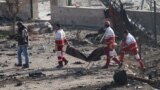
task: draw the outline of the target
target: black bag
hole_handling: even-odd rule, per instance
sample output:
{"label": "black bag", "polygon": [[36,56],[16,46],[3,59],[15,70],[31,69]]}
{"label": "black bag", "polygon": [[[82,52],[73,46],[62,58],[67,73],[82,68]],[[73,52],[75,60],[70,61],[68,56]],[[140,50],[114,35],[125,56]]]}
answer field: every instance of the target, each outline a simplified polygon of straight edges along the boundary
{"label": "black bag", "polygon": [[114,74],[113,78],[115,83],[119,85],[124,85],[128,83],[128,78],[125,70],[119,70],[121,71],[116,71]]}
{"label": "black bag", "polygon": [[106,47],[100,47],[96,49],[88,56],[88,60],[91,61],[97,61],[101,59],[101,56],[106,54]]}
{"label": "black bag", "polygon": [[66,53],[74,57],[81,59],[85,61],[87,61],[87,57],[82,53],[78,50],[73,47],[69,46],[67,46],[66,51]]}

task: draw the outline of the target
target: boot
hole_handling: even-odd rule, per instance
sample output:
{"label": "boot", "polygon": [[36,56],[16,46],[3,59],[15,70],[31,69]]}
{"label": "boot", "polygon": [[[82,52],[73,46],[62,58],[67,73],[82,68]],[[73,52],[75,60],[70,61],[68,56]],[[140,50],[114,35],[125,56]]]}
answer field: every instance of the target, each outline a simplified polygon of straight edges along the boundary
{"label": "boot", "polygon": [[106,64],[101,68],[103,69],[107,69],[109,65],[110,61],[110,58],[107,57]]}
{"label": "boot", "polygon": [[68,59],[67,61],[64,57],[63,59],[64,65],[67,65],[68,63]]}
{"label": "boot", "polygon": [[141,69],[144,70],[145,68],[143,63],[141,59],[138,59],[138,63],[139,63]]}
{"label": "boot", "polygon": [[15,63],[16,68],[17,67],[21,67],[23,65],[21,64],[17,64]]}
{"label": "boot", "polygon": [[60,64],[55,67],[57,68],[62,68],[63,66],[63,65],[62,61],[59,61],[58,64]]}
{"label": "boot", "polygon": [[29,68],[29,64],[23,64],[22,68]]}
{"label": "boot", "polygon": [[122,62],[123,62],[124,57],[125,53],[121,52],[119,58],[121,63]]}
{"label": "boot", "polygon": [[123,63],[121,61],[118,67],[120,69],[123,65]]}
{"label": "boot", "polygon": [[107,69],[108,67],[108,65],[106,64],[101,68],[103,69]]}

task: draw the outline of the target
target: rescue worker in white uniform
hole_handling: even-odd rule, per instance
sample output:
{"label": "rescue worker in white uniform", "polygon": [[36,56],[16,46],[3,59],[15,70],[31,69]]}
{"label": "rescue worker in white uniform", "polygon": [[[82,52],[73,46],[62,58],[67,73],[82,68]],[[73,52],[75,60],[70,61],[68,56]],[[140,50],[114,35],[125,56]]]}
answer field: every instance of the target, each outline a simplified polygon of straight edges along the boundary
{"label": "rescue worker in white uniform", "polygon": [[115,50],[115,46],[117,45],[115,41],[115,37],[116,37],[114,32],[112,28],[110,27],[110,23],[107,19],[107,21],[105,21],[105,33],[104,37],[107,48],[106,49],[106,57],[107,55],[106,64],[101,68],[108,68],[108,67],[110,63],[110,59],[113,59],[118,65],[119,63],[119,69],[122,65],[123,64],[119,62],[121,61],[118,60],[117,54]]}
{"label": "rescue worker in white uniform", "polygon": [[66,66],[68,63],[67,59],[65,58],[63,52],[64,54],[63,48],[66,42],[68,45],[68,42],[67,42],[64,30],[61,28],[60,24],[56,24],[55,40],[55,46],[56,44],[55,49],[57,52],[58,64],[59,65],[55,67],[60,68],[64,67],[63,66],[63,61]]}
{"label": "rescue worker in white uniform", "polygon": [[121,44],[120,60],[122,62],[123,62],[124,56],[126,52],[130,52],[134,54],[135,56],[135,57],[139,63],[140,66],[143,71],[144,69],[144,65],[139,54],[138,53],[139,49],[138,51],[138,46],[136,40],[133,35],[132,35],[126,30],[125,32],[124,30],[124,35],[125,39]]}

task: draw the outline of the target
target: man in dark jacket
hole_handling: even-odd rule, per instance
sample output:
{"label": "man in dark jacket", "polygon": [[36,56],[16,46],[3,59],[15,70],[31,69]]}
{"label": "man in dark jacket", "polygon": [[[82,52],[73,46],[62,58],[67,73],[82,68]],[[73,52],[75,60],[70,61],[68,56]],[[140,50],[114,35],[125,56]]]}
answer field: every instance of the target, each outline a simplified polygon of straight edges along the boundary
{"label": "man in dark jacket", "polygon": [[[18,30],[18,64],[15,65],[18,66],[23,66],[23,68],[29,68],[29,63],[28,48],[28,34],[27,29],[23,24],[22,22],[18,22],[17,24]],[[22,55],[21,57],[22,52],[23,52],[25,59],[25,64],[22,65]]]}

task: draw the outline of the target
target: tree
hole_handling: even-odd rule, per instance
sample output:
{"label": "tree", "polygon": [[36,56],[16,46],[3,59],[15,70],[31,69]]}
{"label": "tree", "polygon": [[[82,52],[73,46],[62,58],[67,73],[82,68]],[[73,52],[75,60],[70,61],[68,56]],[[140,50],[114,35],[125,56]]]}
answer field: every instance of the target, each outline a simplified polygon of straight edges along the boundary
{"label": "tree", "polygon": [[6,2],[7,10],[8,14],[12,21],[12,33],[15,34],[15,30],[16,18],[20,11],[22,5],[24,5],[26,0],[5,0]]}

